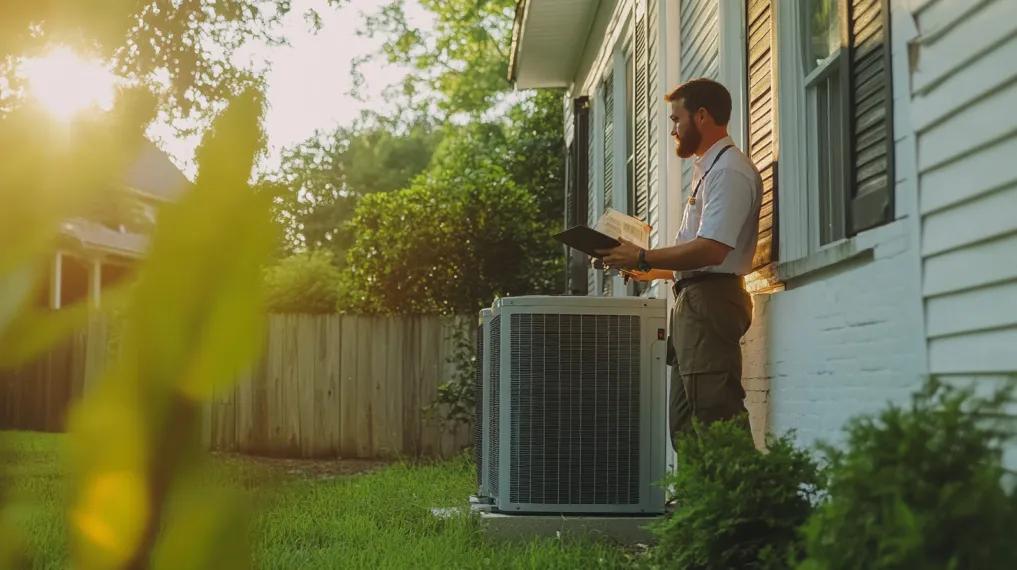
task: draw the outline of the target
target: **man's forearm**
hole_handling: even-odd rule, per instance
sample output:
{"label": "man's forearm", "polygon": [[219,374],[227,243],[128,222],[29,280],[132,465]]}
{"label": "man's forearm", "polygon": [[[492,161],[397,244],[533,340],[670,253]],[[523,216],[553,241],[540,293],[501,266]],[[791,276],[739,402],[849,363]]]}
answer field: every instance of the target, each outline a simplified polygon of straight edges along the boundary
{"label": "man's forearm", "polygon": [[712,265],[716,265],[722,262],[727,253],[721,245],[701,238],[690,242],[658,249],[648,250],[645,257],[646,261],[652,268],[676,271],[689,271]]}

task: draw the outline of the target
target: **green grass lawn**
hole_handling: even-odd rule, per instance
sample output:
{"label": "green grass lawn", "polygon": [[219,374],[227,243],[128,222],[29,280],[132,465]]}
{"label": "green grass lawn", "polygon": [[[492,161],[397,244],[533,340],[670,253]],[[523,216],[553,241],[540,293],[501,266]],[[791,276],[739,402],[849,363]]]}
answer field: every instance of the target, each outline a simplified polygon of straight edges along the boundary
{"label": "green grass lawn", "polygon": [[[431,507],[462,505],[474,488],[475,470],[466,455],[453,460],[426,465],[392,464],[364,474],[332,476],[319,470],[281,468],[266,462],[233,457],[217,457],[213,463],[213,476],[248,494],[257,508],[250,533],[253,559],[258,568],[580,568],[633,566],[638,560],[621,548],[601,543],[562,543],[553,539],[524,543],[490,543],[480,534],[475,520],[465,516],[439,522],[429,514]],[[34,568],[62,568],[68,565],[68,544],[64,514],[67,487],[62,449],[65,440],[63,435],[0,431],[0,437],[7,450],[5,476],[13,494],[30,499],[30,509],[22,516]]]}

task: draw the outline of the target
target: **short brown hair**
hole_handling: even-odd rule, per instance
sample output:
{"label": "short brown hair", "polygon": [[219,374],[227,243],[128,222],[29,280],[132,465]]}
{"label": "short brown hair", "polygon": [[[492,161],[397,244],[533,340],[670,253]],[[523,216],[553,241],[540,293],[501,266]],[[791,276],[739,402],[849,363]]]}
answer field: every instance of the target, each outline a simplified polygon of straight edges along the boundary
{"label": "short brown hair", "polygon": [[698,78],[689,81],[679,86],[665,96],[665,101],[672,102],[682,99],[684,108],[692,114],[700,108],[705,108],[718,125],[726,126],[731,118],[732,102],[730,93],[724,86],[717,82],[707,78]]}

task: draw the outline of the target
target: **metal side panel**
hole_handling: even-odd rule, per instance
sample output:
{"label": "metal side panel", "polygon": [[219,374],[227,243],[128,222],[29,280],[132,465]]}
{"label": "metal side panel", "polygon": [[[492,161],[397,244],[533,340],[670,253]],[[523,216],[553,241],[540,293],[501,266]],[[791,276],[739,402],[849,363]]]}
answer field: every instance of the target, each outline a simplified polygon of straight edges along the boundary
{"label": "metal side panel", "polygon": [[483,450],[484,446],[483,435],[483,421],[484,417],[483,408],[483,339],[485,334],[483,321],[481,317],[475,333],[475,356],[474,371],[475,375],[473,389],[475,402],[472,428],[474,455],[476,473],[477,495],[484,496],[483,474],[485,466]]}
{"label": "metal side panel", "polygon": [[643,368],[644,395],[642,421],[642,444],[647,451],[642,457],[645,462],[641,473],[643,477],[641,484],[645,491],[642,495],[642,504],[647,512],[663,512],[665,505],[665,491],[660,484],[667,471],[667,454],[670,444],[668,436],[667,404],[666,347],[667,339],[666,318],[644,318],[644,361],[648,364]]}
{"label": "metal side panel", "polygon": [[506,447],[502,444],[499,426],[503,423],[501,384],[500,378],[503,367],[501,357],[503,345],[501,341],[503,328],[500,314],[496,311],[491,320],[491,331],[489,339],[491,350],[488,358],[491,368],[490,374],[488,418],[488,484],[489,495],[497,501],[500,493],[502,478],[502,470],[498,467],[505,464],[502,460]]}
{"label": "metal side panel", "polygon": [[489,415],[491,392],[491,383],[490,346],[492,310],[486,307],[480,314],[482,333],[478,365],[481,375],[481,385],[479,406],[480,414],[477,420],[480,426],[480,462],[478,466],[480,470],[480,480],[479,497],[490,497],[490,471],[489,467],[490,455],[490,436],[491,428]]}

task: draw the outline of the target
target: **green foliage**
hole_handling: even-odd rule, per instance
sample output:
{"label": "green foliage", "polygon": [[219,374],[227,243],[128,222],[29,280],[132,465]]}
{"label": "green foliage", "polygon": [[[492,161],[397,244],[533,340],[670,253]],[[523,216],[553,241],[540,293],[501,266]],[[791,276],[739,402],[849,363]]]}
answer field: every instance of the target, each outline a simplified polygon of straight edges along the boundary
{"label": "green foliage", "polygon": [[324,248],[332,252],[337,262],[342,263],[352,238],[347,225],[352,216],[359,198],[372,193],[396,190],[407,187],[411,180],[426,168],[441,137],[441,131],[423,119],[408,125],[400,125],[397,121],[367,114],[351,127],[340,127],[328,134],[317,134],[301,144],[284,152],[279,173],[261,180],[259,190],[273,196],[276,219],[284,229],[286,249],[291,252],[306,248]]}
{"label": "green foliage", "polygon": [[453,375],[438,386],[436,399],[425,408],[425,412],[451,425],[453,429],[467,425],[474,419],[476,396],[474,382],[477,371],[476,367],[480,365],[476,357],[475,327],[465,325],[473,321],[467,320],[451,328],[446,341],[451,343],[453,347],[451,355],[447,357],[447,362],[452,366]]}
{"label": "green foliage", "polygon": [[564,179],[565,171],[564,156],[563,107],[562,103],[563,91],[555,89],[543,89],[511,106],[507,114],[505,150],[502,156],[513,180],[534,195],[539,207],[542,219],[559,231],[564,215]]}
{"label": "green foliage", "polygon": [[[273,242],[266,201],[252,193],[247,184],[254,158],[263,143],[259,122],[262,100],[254,91],[239,96],[215,123],[198,152],[199,172],[195,188],[177,203],[164,207],[136,283],[123,293],[123,323],[115,365],[72,411],[69,421],[73,478],[67,513],[75,567],[98,568],[122,566],[205,567],[243,564],[246,559],[242,527],[237,525],[238,510],[229,497],[196,484],[200,407],[215,383],[228,381],[257,351],[263,315],[259,273]],[[7,182],[0,189],[5,204],[0,230],[6,237],[0,263],[0,365],[16,364],[38,354],[82,322],[88,310],[87,302],[58,312],[43,311],[35,302],[62,220],[83,212],[112,195],[154,112],[155,100],[143,90],[121,93],[113,112],[89,114],[62,126],[28,105],[13,109],[0,119],[0,172]],[[21,563],[26,536],[14,505],[0,509],[0,567]]]}
{"label": "green foliage", "polygon": [[392,0],[366,18],[363,34],[372,37],[380,34],[386,38],[382,51],[388,62],[407,66],[414,69],[394,94],[407,101],[408,106],[427,111],[431,109],[434,95],[438,95],[437,108],[447,114],[462,112],[476,115],[486,112],[510,90],[507,76],[515,0],[420,0],[420,4],[433,18],[433,27],[425,28],[417,26],[406,18],[403,0]]}
{"label": "green foliage", "polygon": [[471,314],[500,295],[516,295],[534,292],[533,282],[547,278],[542,275],[546,234],[533,196],[515,184],[495,154],[498,146],[486,144],[503,136],[496,125],[470,125],[446,139],[435,154],[433,166],[406,190],[366,196],[359,205],[351,227],[356,238],[348,254],[341,306],[348,310],[372,313],[426,313]]}
{"label": "green foliage", "polygon": [[340,273],[333,263],[331,253],[319,250],[295,254],[281,260],[265,270],[267,307],[270,312],[285,313],[307,313],[318,314],[336,312]]}
{"label": "green foliage", "polygon": [[785,568],[801,549],[797,529],[808,518],[821,481],[819,469],[808,453],[794,446],[790,435],[770,440],[767,452],[760,452],[754,446],[751,436],[739,420],[697,426],[694,432],[679,439],[677,446],[677,470],[663,481],[675,489],[675,511],[652,528],[659,538],[653,557],[667,566],[688,569],[755,568]]}
{"label": "green foliage", "polygon": [[[434,2],[426,0],[420,4],[433,18],[434,26],[424,31],[407,21],[403,0],[394,0],[366,18],[364,34],[385,36],[384,53],[390,62],[406,64],[416,70],[402,85],[401,100],[420,117],[429,114],[435,101],[443,114],[446,134],[426,170],[398,195],[362,200],[347,231],[353,242],[347,255],[348,274],[340,305],[349,310],[376,312],[470,312],[490,303],[497,295],[537,294],[561,291],[561,247],[550,237],[561,228],[564,166],[561,92],[545,91],[506,99],[512,87],[506,80],[509,44],[515,4],[512,0]],[[480,118],[499,104],[504,111],[495,121]],[[449,116],[470,114],[470,121],[453,124]]]}
{"label": "green foliage", "polygon": [[237,98],[216,121],[198,149],[199,173],[193,190],[161,211],[160,220],[127,305],[120,356],[99,383],[72,411],[69,426],[71,462],[75,469],[70,529],[77,567],[145,566],[206,568],[244,566],[247,558],[242,528],[237,527],[242,503],[225,493],[212,493],[198,482],[201,403],[209,398],[215,386],[232,381],[235,370],[247,365],[259,350],[264,323],[260,270],[272,247],[267,201],[250,191],[247,183],[255,156],[263,141],[260,125],[261,95],[250,91]]}
{"label": "green foliage", "polygon": [[807,561],[801,567],[812,569],[854,569],[1017,568],[1017,545],[1013,542],[1017,519],[1017,491],[1004,489],[1001,444],[1013,440],[1012,416],[1007,416],[1005,406],[1012,398],[1013,385],[989,398],[976,397],[970,390],[959,390],[933,381],[914,397],[909,408],[891,407],[875,416],[855,419],[848,425],[846,448],[826,447],[830,463],[829,500],[820,507],[805,527]]}

